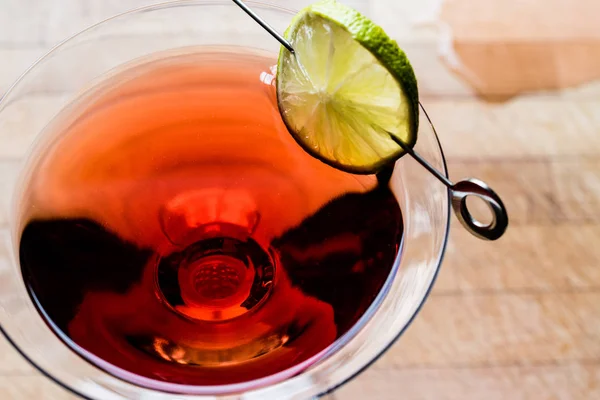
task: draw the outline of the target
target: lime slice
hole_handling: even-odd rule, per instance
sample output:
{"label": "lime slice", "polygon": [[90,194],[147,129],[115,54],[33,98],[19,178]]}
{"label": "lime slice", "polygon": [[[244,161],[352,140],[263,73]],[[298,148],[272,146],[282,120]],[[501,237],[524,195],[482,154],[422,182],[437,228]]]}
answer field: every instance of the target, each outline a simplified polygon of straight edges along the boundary
{"label": "lime slice", "polygon": [[334,0],[325,0],[312,5],[300,12],[294,19],[284,35],[295,50],[294,54],[282,47],[278,62],[277,93],[279,108],[285,123],[297,142],[310,154],[339,169],[355,173],[372,173],[401,156],[404,150],[394,139],[410,148],[416,143],[418,123],[418,92],[416,78],[406,55],[382,29],[356,11]]}

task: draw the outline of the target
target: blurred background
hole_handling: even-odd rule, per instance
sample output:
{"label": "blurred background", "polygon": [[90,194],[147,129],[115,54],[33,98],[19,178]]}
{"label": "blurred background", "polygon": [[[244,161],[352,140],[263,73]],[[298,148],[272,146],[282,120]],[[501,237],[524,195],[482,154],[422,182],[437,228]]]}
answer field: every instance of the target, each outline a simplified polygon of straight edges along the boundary
{"label": "blurred background", "polygon": [[[404,46],[419,76],[421,99],[437,127],[453,180],[473,175],[489,183],[504,199],[512,222],[507,232],[499,242],[487,243],[474,238],[454,220],[447,255],[434,290],[415,322],[391,350],[366,372],[330,397],[339,400],[367,399],[600,399],[600,138],[600,2],[596,0],[344,0],[372,18]],[[151,0],[0,0],[0,95],[35,60],[60,41],[90,25],[119,12],[155,2]],[[0,343],[0,399],[72,399],[68,394],[39,375],[2,339]],[[8,151],[0,151],[0,202],[7,202],[16,165]],[[299,9],[310,1],[278,0],[283,7]],[[0,215],[0,224],[5,224],[7,215]]]}

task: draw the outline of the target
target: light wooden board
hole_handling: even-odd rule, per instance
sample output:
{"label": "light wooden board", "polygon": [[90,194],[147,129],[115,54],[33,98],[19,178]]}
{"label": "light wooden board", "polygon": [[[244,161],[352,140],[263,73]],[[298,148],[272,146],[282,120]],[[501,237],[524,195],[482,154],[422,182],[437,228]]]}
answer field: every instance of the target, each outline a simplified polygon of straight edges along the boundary
{"label": "light wooden board", "polygon": [[502,240],[495,243],[480,243],[454,221],[445,261],[442,267],[435,289],[446,295],[472,291],[477,292],[533,292],[540,293],[555,292],[592,291],[600,289],[600,270],[599,266],[600,252],[597,243],[600,233],[600,227],[596,224],[575,224],[511,226]]}
{"label": "light wooden board", "polygon": [[370,369],[358,380],[341,388],[335,395],[335,400],[391,399],[438,400],[550,400],[595,399],[600,398],[600,366],[575,363],[561,365],[460,368],[438,368],[397,370],[391,369]]}
{"label": "light wooden board", "polygon": [[4,376],[0,377],[0,397],[4,400],[39,400],[75,400],[77,398],[68,392],[44,377],[36,375],[37,376]]}
{"label": "light wooden board", "polygon": [[[481,242],[463,230],[454,218],[445,261],[433,292],[417,319],[401,338],[375,365],[331,396],[336,400],[380,399],[489,400],[600,399],[600,118],[599,67],[600,32],[596,23],[600,5],[597,0],[508,0],[429,0],[423,1],[377,0],[345,0],[370,15],[403,44],[417,68],[424,103],[440,135],[453,179],[475,176],[489,183],[504,199],[512,222],[504,238],[494,243]],[[7,0],[0,2],[0,94],[4,91],[26,66],[63,38],[114,13],[152,3],[148,0],[63,0],[52,2],[40,0]],[[34,371],[6,342],[0,342],[0,399],[62,399],[74,398]],[[15,136],[1,139],[0,158],[0,207],[4,210],[11,193],[11,184],[28,138]],[[55,100],[51,81],[35,98],[36,112],[50,111]],[[8,123],[16,126],[31,119],[32,108],[24,105],[16,107]],[[283,7],[298,8],[311,1],[279,0]],[[513,97],[506,102],[488,103],[473,94],[484,97]],[[441,40],[450,34],[456,42],[453,48]],[[8,216],[1,212],[0,227],[6,225]],[[449,66],[464,68],[457,75]],[[558,91],[548,89],[578,85]]]}
{"label": "light wooden board", "polygon": [[598,309],[600,302],[600,293],[580,291],[576,293],[468,293],[432,294],[419,316],[397,344],[376,364],[377,368],[406,369],[428,367],[458,368],[490,366],[533,365],[546,365],[573,362],[595,363],[600,361],[600,335],[597,328],[600,324]]}

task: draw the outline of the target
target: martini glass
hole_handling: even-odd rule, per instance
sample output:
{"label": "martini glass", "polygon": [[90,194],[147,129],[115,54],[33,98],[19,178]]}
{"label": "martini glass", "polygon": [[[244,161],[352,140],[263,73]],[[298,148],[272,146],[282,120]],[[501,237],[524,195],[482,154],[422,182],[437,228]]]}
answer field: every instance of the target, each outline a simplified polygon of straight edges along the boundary
{"label": "martini glass", "polygon": [[[22,172],[32,161],[40,134],[60,111],[84,90],[120,66],[158,53],[191,46],[233,46],[256,49],[276,56],[281,44],[232,2],[195,0],[165,3],[124,13],[91,27],[57,46],[25,72],[0,101],[0,157],[10,158],[4,173],[11,184],[12,202],[0,203],[0,229],[3,246],[0,251],[0,327],[7,340],[40,372],[67,390],[82,397],[96,399],[173,399],[200,399],[233,398],[256,399],[311,398],[328,393],[354,377],[376,360],[402,333],[415,317],[430,291],[441,263],[447,241],[452,194],[457,208],[466,217],[466,224],[482,230],[485,226],[470,218],[463,201],[469,190],[450,192],[439,180],[447,178],[444,156],[433,127],[422,108],[418,142],[413,151],[439,174],[434,175],[415,158],[403,157],[396,162],[388,184],[403,214],[402,240],[389,275],[372,304],[349,330],[320,352],[289,368],[261,378],[232,384],[202,386],[172,383],[148,378],[125,371],[86,351],[65,345],[42,317],[27,290],[19,264],[19,216],[27,183]],[[288,25],[295,12],[269,4],[248,2],[252,9],[271,24],[275,31],[282,32]]]}

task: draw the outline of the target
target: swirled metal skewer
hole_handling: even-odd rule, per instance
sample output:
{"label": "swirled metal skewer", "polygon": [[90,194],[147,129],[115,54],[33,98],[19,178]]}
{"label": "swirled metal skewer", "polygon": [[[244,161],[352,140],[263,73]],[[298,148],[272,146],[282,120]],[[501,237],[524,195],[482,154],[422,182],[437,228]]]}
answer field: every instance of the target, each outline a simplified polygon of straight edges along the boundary
{"label": "swirled metal skewer", "polygon": [[[409,155],[447,187],[451,196],[451,201],[455,214],[464,227],[472,234],[482,239],[495,240],[502,236],[508,225],[508,215],[505,207],[499,196],[485,183],[477,179],[472,178],[463,180],[453,183],[442,173],[436,169],[411,147],[406,145],[399,139],[391,135],[392,139]],[[252,10],[240,0],[231,0],[237,5],[289,51],[295,53],[294,48],[288,41]],[[466,198],[472,195],[483,200],[492,212],[492,221],[485,224],[475,219],[468,209]],[[436,136],[437,132],[423,106],[420,102],[419,105]]]}

